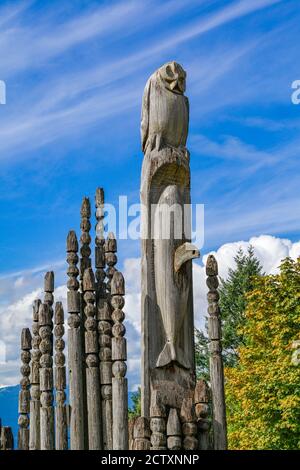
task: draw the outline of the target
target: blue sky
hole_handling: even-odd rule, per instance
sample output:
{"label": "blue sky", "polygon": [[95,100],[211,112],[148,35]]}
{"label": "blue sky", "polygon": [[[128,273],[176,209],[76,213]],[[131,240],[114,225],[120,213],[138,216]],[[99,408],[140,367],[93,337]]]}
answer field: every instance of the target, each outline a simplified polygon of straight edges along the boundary
{"label": "blue sky", "polygon": [[[97,185],[105,188],[107,202],[117,203],[119,195],[127,195],[131,203],[139,202],[139,183],[142,159],[139,133],[141,98],[146,81],[150,74],[166,61],[177,60],[187,71],[187,95],[190,101],[190,129],[188,145],[191,152],[192,202],[205,204],[205,242],[203,253],[219,249],[222,245],[266,234],[295,243],[299,240],[300,205],[299,156],[300,107],[291,103],[291,82],[300,78],[298,49],[300,13],[297,2],[290,0],[188,0],[90,1],[44,1],[0,2],[0,77],[7,85],[7,105],[0,105],[0,283],[0,316],[10,309],[23,309],[41,286],[41,272],[53,266],[57,268],[59,285],[64,282],[65,237],[69,229],[79,229],[79,209],[83,195],[93,198]],[[137,271],[130,268],[130,260],[139,258],[139,242],[122,240],[119,245],[120,267],[128,268],[129,286],[134,283]],[[13,374],[16,347],[12,335],[9,347],[12,363],[6,374]]]}

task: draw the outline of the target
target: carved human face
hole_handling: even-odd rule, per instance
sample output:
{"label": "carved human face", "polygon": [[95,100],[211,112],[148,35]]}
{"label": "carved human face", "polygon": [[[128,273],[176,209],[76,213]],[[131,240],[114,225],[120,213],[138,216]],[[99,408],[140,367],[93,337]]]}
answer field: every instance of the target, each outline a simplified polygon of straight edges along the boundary
{"label": "carved human face", "polygon": [[164,83],[167,89],[176,93],[183,94],[186,88],[186,73],[181,66],[177,63],[173,61],[166,64],[161,67],[159,71],[160,76]]}

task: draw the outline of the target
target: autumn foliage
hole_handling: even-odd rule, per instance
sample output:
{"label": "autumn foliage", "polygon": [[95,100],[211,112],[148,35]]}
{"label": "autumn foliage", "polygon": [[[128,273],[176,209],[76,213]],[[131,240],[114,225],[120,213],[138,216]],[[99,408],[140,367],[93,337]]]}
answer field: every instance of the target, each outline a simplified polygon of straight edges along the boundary
{"label": "autumn foliage", "polygon": [[229,445],[231,449],[300,449],[300,361],[295,350],[295,341],[300,340],[300,257],[297,262],[287,258],[281,264],[279,274],[256,277],[253,289],[247,296],[246,320],[242,328],[244,343],[239,349],[239,363],[234,367],[227,367],[225,372],[226,378],[226,398],[228,422]]}

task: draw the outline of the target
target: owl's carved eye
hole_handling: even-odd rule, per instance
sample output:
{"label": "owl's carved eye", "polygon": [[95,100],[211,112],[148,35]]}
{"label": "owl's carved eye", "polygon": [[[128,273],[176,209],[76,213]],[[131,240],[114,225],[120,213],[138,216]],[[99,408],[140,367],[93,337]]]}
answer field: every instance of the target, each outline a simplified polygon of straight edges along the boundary
{"label": "owl's carved eye", "polygon": [[166,74],[168,78],[173,79],[174,77],[173,71],[172,70],[169,64],[166,68]]}

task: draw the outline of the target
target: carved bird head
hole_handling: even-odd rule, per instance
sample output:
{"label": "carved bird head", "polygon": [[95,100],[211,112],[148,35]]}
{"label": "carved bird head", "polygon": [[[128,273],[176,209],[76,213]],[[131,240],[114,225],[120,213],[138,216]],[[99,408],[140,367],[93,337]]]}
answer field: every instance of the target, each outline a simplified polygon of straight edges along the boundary
{"label": "carved bird head", "polygon": [[180,269],[186,262],[195,258],[199,258],[200,256],[200,252],[196,246],[189,242],[185,242],[176,249],[174,257],[174,266],[175,272],[178,272]]}
{"label": "carved bird head", "polygon": [[179,63],[173,61],[165,64],[158,70],[160,77],[164,83],[165,87],[174,93],[183,94],[186,88],[186,73]]}

